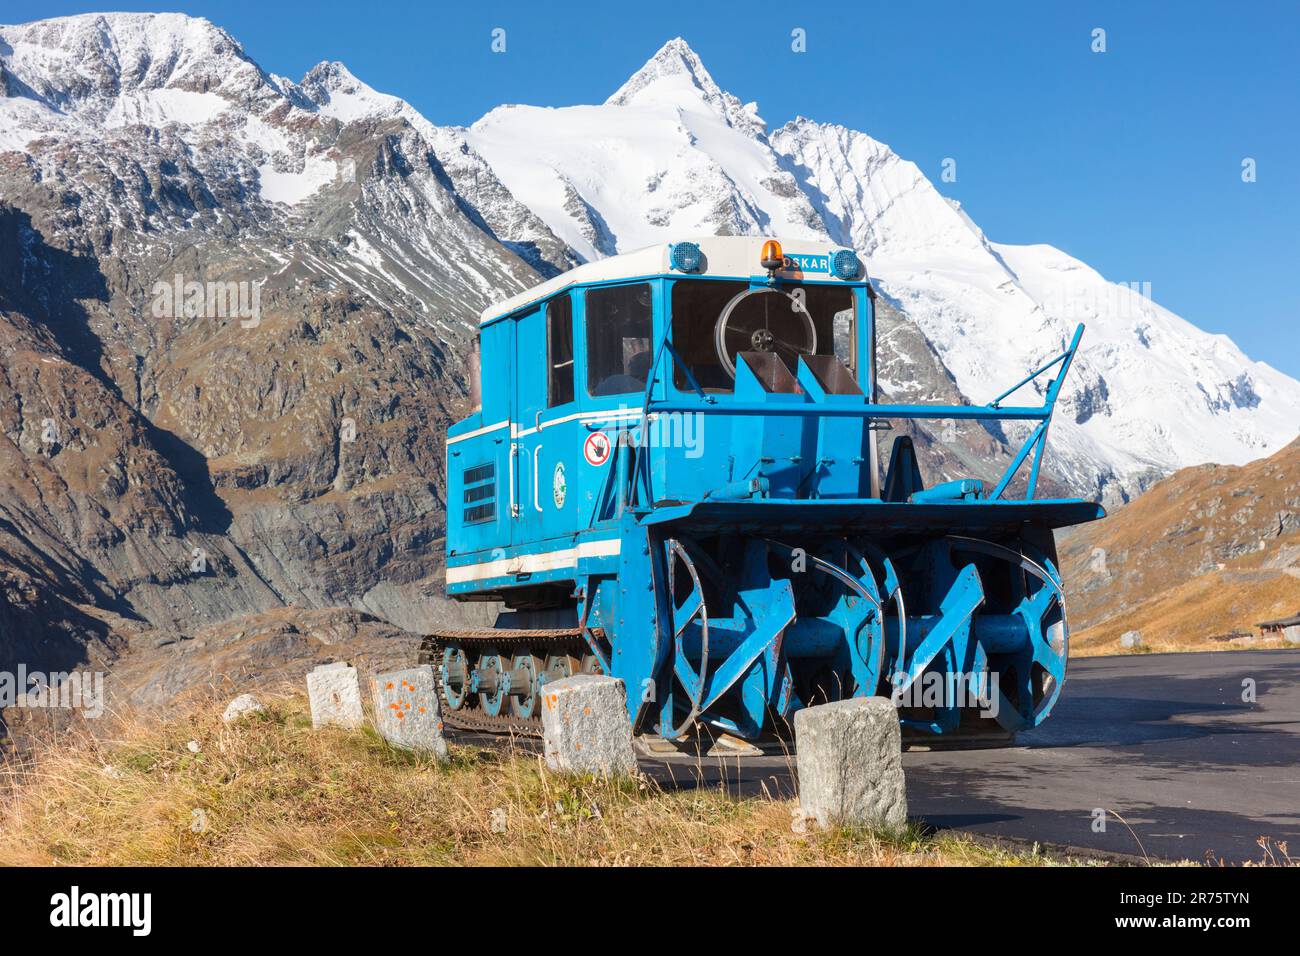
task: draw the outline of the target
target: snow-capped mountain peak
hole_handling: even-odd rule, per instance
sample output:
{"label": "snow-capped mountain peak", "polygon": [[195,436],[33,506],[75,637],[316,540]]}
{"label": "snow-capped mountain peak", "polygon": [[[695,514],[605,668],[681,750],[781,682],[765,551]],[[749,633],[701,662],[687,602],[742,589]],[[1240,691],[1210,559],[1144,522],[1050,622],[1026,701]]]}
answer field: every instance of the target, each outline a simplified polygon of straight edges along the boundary
{"label": "snow-capped mountain peak", "polygon": [[318,63],[310,69],[296,86],[314,102],[322,105],[329,102],[335,95],[373,99],[382,98],[386,100],[397,99],[385,94],[378,94],[374,89],[357,78],[342,62],[325,60]]}
{"label": "snow-capped mountain peak", "polygon": [[197,109],[212,109],[216,104],[202,100],[224,94],[231,99],[268,81],[266,74],[246,56],[239,42],[207,20],[176,14],[88,14],[0,27],[6,42],[5,71],[18,81],[14,93],[50,110],[112,125],[185,118]]}
{"label": "snow-capped mountain peak", "polygon": [[678,37],[669,41],[604,102],[606,106],[672,107],[688,111],[698,111],[702,106],[721,118],[729,125],[752,135],[759,135],[765,131],[765,122],[757,115],[757,103],[742,104],[740,100],[720,88],[695,52],[684,39]]}
{"label": "snow-capped mountain peak", "polygon": [[296,86],[296,90],[309,101],[318,113],[345,122],[366,118],[400,117],[426,127],[432,127],[414,108],[398,97],[379,92],[356,77],[343,63],[336,61],[322,61],[310,69]]}
{"label": "snow-capped mountain peak", "polygon": [[768,233],[807,238],[826,236],[822,219],[767,140],[765,126],[755,109],[720,89],[693,50],[680,37],[667,43],[603,105],[548,108],[522,106],[498,107],[471,126],[467,138],[473,149],[484,157],[509,190],[586,260],[644,247],[667,235]]}

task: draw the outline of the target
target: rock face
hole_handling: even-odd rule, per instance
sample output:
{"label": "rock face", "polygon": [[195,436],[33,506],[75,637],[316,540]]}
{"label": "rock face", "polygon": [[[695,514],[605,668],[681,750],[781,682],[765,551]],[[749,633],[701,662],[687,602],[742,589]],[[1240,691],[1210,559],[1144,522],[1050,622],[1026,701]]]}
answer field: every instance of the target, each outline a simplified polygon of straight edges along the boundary
{"label": "rock face", "polygon": [[344,662],[337,662],[317,667],[307,675],[307,686],[312,717],[313,728],[334,727],[349,729],[363,726],[364,716],[357,670]]}
{"label": "rock face", "polygon": [[897,710],[888,698],[872,697],[845,700],[803,709],[795,713],[796,755],[801,811],[823,828],[838,825],[851,825],[899,829],[907,823],[906,789],[901,760],[901,735]]}
{"label": "rock face", "polygon": [[301,686],[305,675],[319,664],[343,658],[353,663],[368,681],[370,675],[407,664],[416,653],[420,638],[366,613],[346,608],[322,609],[278,608],[264,612],[241,616],[200,628],[191,635],[165,630],[147,630],[131,635],[126,653],[114,664],[106,682],[115,706],[152,709],[173,702],[185,704],[215,695],[226,699],[244,692],[273,691],[286,684]]}
{"label": "rock face", "polygon": [[444,761],[448,754],[432,666],[422,666],[377,674],[372,680],[372,698],[375,728],[389,743],[398,748],[426,752]]}
{"label": "rock face", "polygon": [[207,22],[174,15],[79,16],[0,30],[5,76],[19,77],[0,99],[0,564],[0,668],[107,666],[150,632],[189,638],[231,619],[289,608],[351,607],[415,632],[458,621],[483,623],[484,610],[463,610],[442,597],[443,425],[464,410],[467,355],[478,309],[572,263],[566,247],[508,194],[455,135],[435,128],[400,101],[373,93],[336,65],[321,65],[298,86],[266,75],[227,34]]}
{"label": "rock face", "polygon": [[609,776],[627,775],[637,771],[623,682],[619,679],[603,675],[579,674],[546,684],[543,692],[542,713],[545,760],[551,769],[566,772],[584,772]]}
{"label": "rock face", "polygon": [[1119,643],[1120,647],[1127,650],[1137,650],[1143,648],[1143,641],[1141,632],[1136,630],[1132,630],[1124,633],[1120,636]]}

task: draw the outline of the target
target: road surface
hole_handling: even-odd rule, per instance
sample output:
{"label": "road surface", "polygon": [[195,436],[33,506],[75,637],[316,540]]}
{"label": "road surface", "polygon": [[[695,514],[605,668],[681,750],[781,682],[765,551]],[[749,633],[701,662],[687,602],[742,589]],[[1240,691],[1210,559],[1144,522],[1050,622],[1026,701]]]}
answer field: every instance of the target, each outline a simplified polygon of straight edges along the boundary
{"label": "road surface", "polygon": [[[910,814],[937,828],[961,830],[983,836],[1159,859],[1221,860],[1237,863],[1264,858],[1257,839],[1290,840],[1290,854],[1300,858],[1300,651],[1293,650],[1134,655],[1073,660],[1057,709],[1041,728],[1019,735],[1015,746],[1000,749],[904,753]],[[793,793],[793,758],[767,755],[697,761],[681,757],[642,761],[655,777],[687,786],[723,781],[738,793]],[[1255,702],[1243,701],[1246,680],[1254,682]],[[1107,810],[1104,831],[1095,829],[1100,808]]]}

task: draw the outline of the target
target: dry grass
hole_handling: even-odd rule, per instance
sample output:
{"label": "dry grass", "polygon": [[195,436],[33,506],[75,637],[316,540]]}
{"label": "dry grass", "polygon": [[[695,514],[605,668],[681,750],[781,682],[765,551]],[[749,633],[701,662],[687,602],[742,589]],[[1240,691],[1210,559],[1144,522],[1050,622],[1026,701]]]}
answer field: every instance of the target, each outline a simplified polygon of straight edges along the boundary
{"label": "dry grass", "polygon": [[110,743],[82,736],[54,742],[31,767],[7,766],[0,778],[0,864],[233,865],[303,864],[308,865],[1013,865],[1054,863],[1038,854],[1017,854],[954,836],[927,838],[914,829],[892,835],[852,829],[802,835],[792,831],[792,802],[767,799],[738,800],[712,789],[666,791],[645,780],[614,782],[549,773],[537,756],[454,746],[448,766],[391,748],[371,731],[312,731],[303,697],[268,702],[268,712],[227,728],[209,708],[169,723],[123,722]]}
{"label": "dry grass", "polygon": [[[1256,634],[1252,622],[1293,612],[1300,601],[1300,580],[1285,573],[1253,575],[1248,587],[1240,582],[1241,575],[1228,572],[1213,572],[1160,592],[1117,617],[1071,634],[1071,654],[1080,657],[1124,652],[1118,645],[1119,635],[1128,630],[1140,630],[1148,650],[1158,652],[1248,649],[1272,649],[1290,647],[1280,638],[1263,639]],[[1246,636],[1228,640],[1222,638],[1235,631]]]}

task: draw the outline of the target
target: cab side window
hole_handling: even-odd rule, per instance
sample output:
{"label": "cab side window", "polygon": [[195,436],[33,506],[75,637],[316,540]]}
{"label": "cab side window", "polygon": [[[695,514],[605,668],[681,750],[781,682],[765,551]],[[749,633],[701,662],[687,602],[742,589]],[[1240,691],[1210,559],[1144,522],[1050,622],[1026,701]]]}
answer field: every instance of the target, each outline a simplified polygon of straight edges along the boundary
{"label": "cab side window", "polygon": [[548,302],[546,311],[547,329],[548,379],[548,407],[553,407],[574,401],[574,369],[572,303],[570,296],[566,293]]}
{"label": "cab side window", "polygon": [[588,359],[587,390],[594,397],[644,391],[652,360],[651,349],[652,309],[651,288],[649,282],[629,285],[595,288],[587,290],[585,302],[586,319],[585,323]]}

